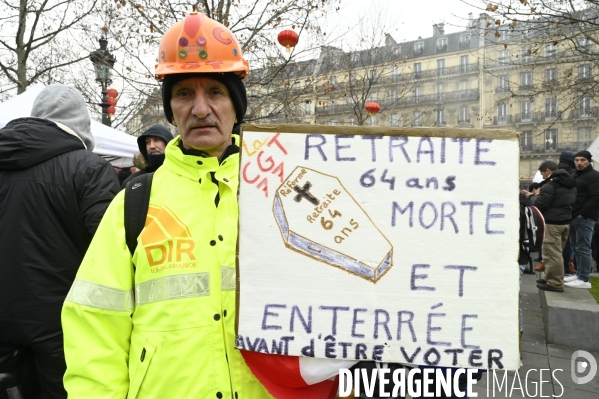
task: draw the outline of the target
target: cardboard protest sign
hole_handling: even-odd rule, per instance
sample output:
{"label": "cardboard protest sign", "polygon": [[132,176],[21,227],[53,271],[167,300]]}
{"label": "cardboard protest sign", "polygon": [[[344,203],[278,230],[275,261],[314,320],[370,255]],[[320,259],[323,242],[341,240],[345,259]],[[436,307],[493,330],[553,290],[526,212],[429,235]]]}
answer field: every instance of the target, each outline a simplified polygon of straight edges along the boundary
{"label": "cardboard protest sign", "polygon": [[520,361],[518,315],[519,270],[518,133],[497,130],[418,128],[407,129],[279,125],[245,127],[242,135],[239,201],[239,300],[237,348],[261,352],[325,358],[366,360],[457,367],[518,369]]}

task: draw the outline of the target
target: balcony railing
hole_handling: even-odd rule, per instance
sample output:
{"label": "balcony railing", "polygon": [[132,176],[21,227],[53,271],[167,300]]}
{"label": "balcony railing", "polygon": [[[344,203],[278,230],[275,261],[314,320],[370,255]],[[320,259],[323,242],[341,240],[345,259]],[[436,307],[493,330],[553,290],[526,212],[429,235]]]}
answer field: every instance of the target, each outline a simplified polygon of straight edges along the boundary
{"label": "balcony railing", "polygon": [[500,116],[495,116],[493,120],[493,125],[504,124],[511,124],[512,122],[512,115],[504,115]]}
{"label": "balcony railing", "polygon": [[379,78],[377,83],[389,83],[409,81],[419,79],[434,78],[441,75],[446,76],[467,73],[479,72],[479,66],[476,62],[470,64],[458,65],[456,66],[443,68],[441,74],[439,73],[440,69],[432,69],[424,71],[417,71],[409,73],[405,73],[392,76],[388,76]]}
{"label": "balcony railing", "polygon": [[415,50],[414,48],[413,54],[414,56],[418,56],[423,55],[424,49],[422,48],[416,48]]}
{"label": "balcony railing", "polygon": [[589,141],[580,141],[578,142],[552,143],[536,144],[529,144],[523,145],[521,144],[520,148],[522,153],[560,153],[564,151],[570,151],[575,152],[586,149],[592,143]]}
{"label": "balcony railing", "polygon": [[468,118],[464,119],[460,118],[458,119],[458,123],[470,123],[470,119]]}
{"label": "balcony railing", "polygon": [[536,86],[532,84],[523,84],[519,86],[519,91],[529,91],[534,90]]}
{"label": "balcony railing", "polygon": [[441,102],[447,102],[467,100],[475,100],[479,98],[479,93],[478,89],[472,89],[468,90],[446,92],[435,94],[415,96],[406,96],[397,100],[395,104],[400,105],[427,104]]}
{"label": "balcony railing", "polygon": [[599,111],[598,107],[590,107],[592,108],[579,109],[581,108],[573,109],[570,114],[570,119],[581,119],[594,118],[599,116]]}
{"label": "balcony railing", "polygon": [[514,120],[515,118],[515,123],[519,123],[536,122],[538,121],[537,114],[532,112],[525,112],[527,113],[516,114]]}
{"label": "balcony railing", "polygon": [[508,87],[498,87],[495,89],[495,93],[505,93],[510,91],[510,88]]}
{"label": "balcony railing", "polygon": [[470,47],[470,42],[468,41],[464,42],[460,42],[459,45],[459,49],[469,49]]}
{"label": "balcony railing", "polygon": [[560,119],[561,115],[561,111],[557,110],[547,110],[542,114],[544,115],[544,119],[545,121],[550,120],[555,120]]}

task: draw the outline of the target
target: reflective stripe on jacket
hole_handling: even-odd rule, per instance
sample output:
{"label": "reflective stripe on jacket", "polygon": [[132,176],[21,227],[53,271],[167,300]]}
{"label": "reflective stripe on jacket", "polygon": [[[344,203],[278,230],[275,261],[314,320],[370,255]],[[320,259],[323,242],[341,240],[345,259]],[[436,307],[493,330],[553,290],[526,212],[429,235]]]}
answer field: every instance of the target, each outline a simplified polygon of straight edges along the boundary
{"label": "reflective stripe on jacket", "polygon": [[[220,398],[253,399],[272,398],[247,367],[240,353],[235,347],[235,264],[238,210],[237,199],[239,156],[235,153],[219,164],[217,158],[205,158],[183,154],[178,147],[178,137],[167,145],[165,163],[154,175],[147,220],[133,257],[134,268],[125,241],[124,222],[124,192],[120,193],[109,207],[80,268],[62,311],[67,369],[64,380],[70,398],[103,399]],[[218,192],[220,198],[217,207],[214,200]],[[219,186],[213,182],[212,173]]]}

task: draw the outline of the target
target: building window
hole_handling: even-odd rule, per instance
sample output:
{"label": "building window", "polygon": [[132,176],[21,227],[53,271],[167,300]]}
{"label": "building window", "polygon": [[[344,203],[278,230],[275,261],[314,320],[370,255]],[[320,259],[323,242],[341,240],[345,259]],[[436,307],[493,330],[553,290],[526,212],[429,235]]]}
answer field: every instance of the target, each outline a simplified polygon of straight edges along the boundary
{"label": "building window", "polygon": [[328,120],[328,125],[335,126],[337,124],[336,120],[330,120],[329,122]]}
{"label": "building window", "polygon": [[589,79],[591,76],[591,65],[589,64],[583,64],[578,67],[578,78],[581,79]]}
{"label": "building window", "polygon": [[393,54],[397,56],[401,55],[401,46],[397,45],[399,46],[394,47],[393,52]]}
{"label": "building window", "polygon": [[498,42],[502,42],[506,41],[508,36],[508,32],[505,30],[498,30],[496,34],[496,37]]}
{"label": "building window", "polygon": [[391,126],[399,126],[399,121],[398,114],[391,114],[390,123]]}
{"label": "building window", "polygon": [[419,111],[414,111],[413,114],[414,121],[413,122],[413,126],[422,126],[421,112]]}
{"label": "building window", "polygon": [[370,92],[368,97],[368,101],[372,102],[373,101],[377,101],[377,92]]}
{"label": "building window", "polygon": [[592,141],[592,128],[590,127],[581,127],[577,129],[579,147],[588,147],[588,146]]}
{"label": "building window", "polygon": [[458,123],[470,123],[469,114],[469,107],[467,106],[461,106],[460,109],[459,118]]}
{"label": "building window", "polygon": [[391,75],[392,81],[396,81],[398,77],[399,73],[399,70],[397,66],[393,66],[395,67],[391,67]]}
{"label": "building window", "polygon": [[304,110],[305,114],[311,114],[311,104],[309,103],[305,103],[304,106]]}
{"label": "building window", "polygon": [[329,79],[329,84],[332,86],[336,85],[336,76],[330,76]]}
{"label": "building window", "polygon": [[369,120],[370,120],[370,126],[375,126],[377,123],[377,117],[375,116],[371,116]]}
{"label": "building window", "polygon": [[424,47],[424,42],[415,42],[414,45],[414,55],[423,55]]}
{"label": "building window", "polygon": [[398,97],[398,93],[396,89],[394,89],[389,92],[389,96],[391,101],[396,101]]}
{"label": "building window", "polygon": [[545,118],[556,118],[557,116],[557,98],[549,98],[545,99]]}
{"label": "building window", "polygon": [[441,38],[438,38],[437,41],[437,52],[443,52],[447,51],[447,47],[448,39],[445,37]]}
{"label": "building window", "polygon": [[295,82],[294,85],[294,89],[300,89],[300,82]]}
{"label": "building window", "polygon": [[591,116],[591,97],[586,96],[586,97],[581,98],[579,101],[579,109],[580,117],[587,117]]}
{"label": "building window", "polygon": [[416,63],[414,63],[413,70],[415,79],[416,78],[421,78],[422,76],[422,66],[420,62]]}
{"label": "building window", "polygon": [[444,84],[442,83],[437,83],[436,86],[436,94],[442,94],[444,91]]}
{"label": "building window", "polygon": [[355,63],[359,61],[360,59],[360,53],[358,52],[354,52],[353,54],[352,52],[351,59],[353,63]]}
{"label": "building window", "polygon": [[460,34],[459,44],[459,48],[462,49],[466,49],[470,47],[470,34],[462,34],[461,36]]}
{"label": "building window", "polygon": [[503,124],[508,123],[508,119],[507,110],[508,110],[507,103],[499,103],[497,109],[498,113],[497,120],[498,124]]}
{"label": "building window", "polygon": [[545,44],[545,58],[553,59],[556,58],[557,54],[557,46],[552,43],[549,43]]}
{"label": "building window", "polygon": [[438,76],[445,75],[445,59],[439,59],[441,60],[437,60],[437,74]]}
{"label": "building window", "polygon": [[356,118],[350,118],[348,122],[348,123],[350,126],[354,126],[356,124],[355,119]]}
{"label": "building window", "polygon": [[557,81],[557,70],[556,68],[552,68],[550,69],[546,69],[545,72],[545,81],[548,83],[556,83]]}
{"label": "building window", "polygon": [[466,91],[468,88],[468,81],[466,80],[462,80],[464,81],[459,81],[459,91]]}
{"label": "building window", "polygon": [[500,65],[508,65],[509,63],[509,50],[500,50],[499,49],[497,58],[499,66]]}
{"label": "building window", "polygon": [[372,81],[376,81],[376,71],[375,69],[371,69],[369,72],[369,79]]}
{"label": "building window", "polygon": [[499,75],[498,78],[498,92],[505,92],[509,91],[509,76],[507,75]]}
{"label": "building window", "polygon": [[354,85],[356,82],[355,72],[351,71],[349,73],[349,79],[348,77],[349,83],[350,85]]}
{"label": "building window", "polygon": [[414,103],[418,103],[420,101],[421,91],[421,87],[419,86],[415,86],[414,89]]}
{"label": "building window", "polygon": [[531,152],[533,148],[532,145],[532,131],[523,131],[520,138],[521,150],[523,152]]}
{"label": "building window", "polygon": [[528,46],[526,47],[522,47],[521,52],[521,62],[524,63],[529,63],[533,61],[532,48]]}
{"label": "building window", "polygon": [[526,72],[522,72],[520,77],[521,83],[521,89],[526,90],[530,89],[533,87],[532,78],[532,73],[533,72],[530,71]]}
{"label": "building window", "polygon": [[445,118],[444,109],[442,108],[438,109],[436,109],[436,118],[435,125],[437,126],[441,126],[445,125]]}
{"label": "building window", "polygon": [[531,121],[532,119],[532,102],[528,100],[526,101],[521,101],[521,121],[525,122],[526,121]]}
{"label": "building window", "polygon": [[[578,37],[578,46],[583,50],[588,50],[590,46],[590,41],[588,37]],[[586,30],[589,28],[585,27],[584,30]]]}
{"label": "building window", "polygon": [[548,151],[556,151],[557,149],[557,140],[558,130],[556,129],[547,129],[545,132],[545,150]]}
{"label": "building window", "polygon": [[466,72],[468,71],[469,57],[468,55],[463,55],[461,56],[460,57],[460,72]]}

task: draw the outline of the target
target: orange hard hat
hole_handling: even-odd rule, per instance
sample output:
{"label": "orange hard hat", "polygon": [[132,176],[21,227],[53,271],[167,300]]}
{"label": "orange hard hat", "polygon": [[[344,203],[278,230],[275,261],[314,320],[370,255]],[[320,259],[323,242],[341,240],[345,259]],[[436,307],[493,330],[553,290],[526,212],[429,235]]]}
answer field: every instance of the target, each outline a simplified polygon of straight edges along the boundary
{"label": "orange hard hat", "polygon": [[231,31],[222,24],[207,17],[203,13],[192,12],[182,20],[178,22],[166,31],[160,43],[158,57],[158,64],[156,64],[155,75],[160,78],[173,74],[196,73],[219,73],[234,72],[243,80],[249,71],[249,64],[243,57],[239,44]]}

